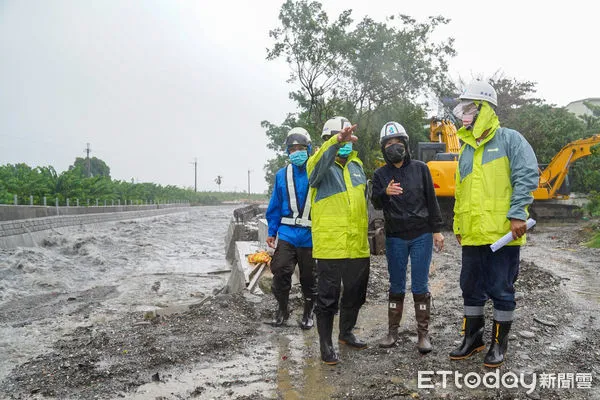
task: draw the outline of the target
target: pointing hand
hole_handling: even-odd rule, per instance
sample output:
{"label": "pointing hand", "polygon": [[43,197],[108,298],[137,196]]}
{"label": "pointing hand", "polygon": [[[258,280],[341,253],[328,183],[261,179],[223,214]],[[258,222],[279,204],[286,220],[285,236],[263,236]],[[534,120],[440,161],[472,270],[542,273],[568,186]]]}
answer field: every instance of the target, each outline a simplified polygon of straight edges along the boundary
{"label": "pointing hand", "polygon": [[352,134],[356,129],[358,124],[356,124],[349,127],[344,128],[343,130],[339,132],[337,136],[338,142],[355,142],[359,139],[354,135]]}

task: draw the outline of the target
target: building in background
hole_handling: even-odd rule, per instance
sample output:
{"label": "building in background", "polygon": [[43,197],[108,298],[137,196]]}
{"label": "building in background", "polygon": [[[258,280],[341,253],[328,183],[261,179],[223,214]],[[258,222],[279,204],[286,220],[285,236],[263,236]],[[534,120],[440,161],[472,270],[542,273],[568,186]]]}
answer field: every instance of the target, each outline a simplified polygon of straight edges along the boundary
{"label": "building in background", "polygon": [[566,109],[577,116],[581,116],[586,115],[593,116],[593,111],[584,104],[587,103],[600,107],[600,98],[587,98],[585,99],[579,100],[571,102],[565,107]]}

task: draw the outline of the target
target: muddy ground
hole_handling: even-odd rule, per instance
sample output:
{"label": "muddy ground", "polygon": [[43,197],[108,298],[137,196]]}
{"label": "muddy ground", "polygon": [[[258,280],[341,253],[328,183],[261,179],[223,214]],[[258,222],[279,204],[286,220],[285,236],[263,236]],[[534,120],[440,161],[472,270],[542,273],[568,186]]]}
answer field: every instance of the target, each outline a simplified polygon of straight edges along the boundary
{"label": "muddy ground", "polygon": [[[386,331],[387,266],[384,256],[373,256],[367,300],[359,317],[356,335],[369,341],[370,347],[362,352],[340,347],[342,362],[335,367],[320,364],[317,330],[301,331],[295,323],[302,313],[298,287],[292,289],[294,311],[287,327],[274,328],[264,322],[270,319],[275,300],[270,297],[245,293],[208,295],[187,310],[166,308],[157,318],[137,312],[127,313],[109,321],[95,321],[67,333],[52,345],[51,350],[15,367],[0,385],[0,396],[9,399],[111,399],[115,398],[138,399],[262,399],[273,398],[296,399],[401,399],[405,398],[486,399],[577,399],[600,398],[600,249],[583,248],[585,222],[564,224],[537,225],[521,254],[521,269],[517,285],[517,318],[513,325],[507,359],[498,374],[523,374],[528,385],[536,375],[535,389],[520,385],[516,388],[465,387],[458,387],[453,378],[456,372],[481,376],[491,371],[483,367],[483,352],[465,361],[450,361],[447,354],[459,343],[462,303],[458,282],[460,267],[460,249],[450,232],[446,232],[446,249],[434,255],[430,284],[434,305],[430,330],[435,351],[423,356],[416,351],[416,329],[412,299],[406,301],[399,345],[391,349],[380,349],[374,344]],[[53,309],[43,309],[49,299],[33,299],[12,313],[2,308],[0,317],[18,322],[21,311],[32,310],[47,313],[68,311],[83,318],[103,295],[99,288],[94,291],[63,293],[53,300]],[[419,371],[453,371],[445,387],[440,375],[433,376],[431,389],[418,384]],[[555,374],[550,388],[543,385],[543,374]],[[575,379],[591,379],[590,389]],[[490,322],[491,309],[488,305],[486,312]],[[485,336],[490,337],[490,323]]]}

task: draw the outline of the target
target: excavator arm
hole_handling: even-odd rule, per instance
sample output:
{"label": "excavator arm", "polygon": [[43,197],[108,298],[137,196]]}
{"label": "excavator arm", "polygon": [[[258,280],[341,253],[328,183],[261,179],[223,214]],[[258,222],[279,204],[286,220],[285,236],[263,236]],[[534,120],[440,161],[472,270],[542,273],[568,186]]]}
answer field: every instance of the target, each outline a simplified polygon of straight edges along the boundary
{"label": "excavator arm", "polygon": [[460,144],[455,125],[450,121],[446,119],[439,119],[433,118],[430,123],[430,142],[446,143],[446,153],[458,153],[460,149]]}
{"label": "excavator arm", "polygon": [[580,158],[591,155],[591,148],[595,145],[600,144],[600,134],[577,140],[569,143],[562,148],[553,158],[546,168],[540,172],[540,176],[538,188],[533,193],[534,199],[539,200],[543,200],[552,199],[558,197],[556,193],[563,183],[566,177],[572,163]]}

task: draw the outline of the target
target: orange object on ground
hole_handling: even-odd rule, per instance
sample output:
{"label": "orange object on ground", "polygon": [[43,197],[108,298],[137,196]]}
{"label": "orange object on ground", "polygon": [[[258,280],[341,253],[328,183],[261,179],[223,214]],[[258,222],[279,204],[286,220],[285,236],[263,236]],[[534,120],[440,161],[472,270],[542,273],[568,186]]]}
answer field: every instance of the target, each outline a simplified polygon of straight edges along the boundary
{"label": "orange object on ground", "polygon": [[248,262],[252,264],[257,264],[264,263],[269,264],[271,260],[271,256],[265,251],[261,251],[251,254],[250,253],[247,257]]}

